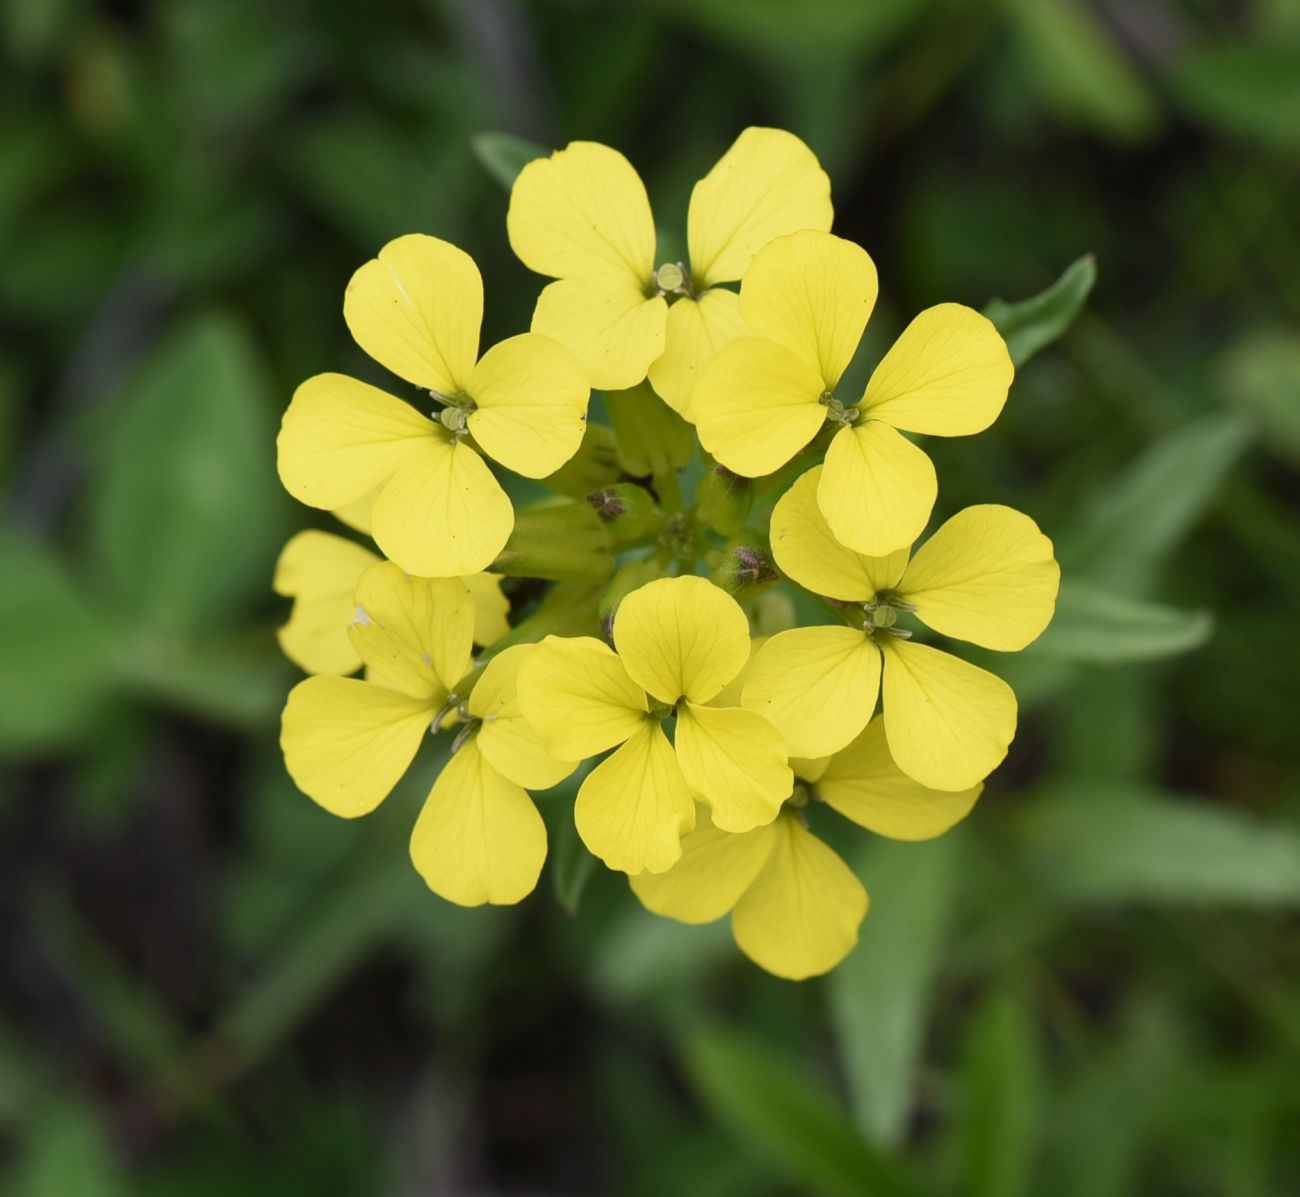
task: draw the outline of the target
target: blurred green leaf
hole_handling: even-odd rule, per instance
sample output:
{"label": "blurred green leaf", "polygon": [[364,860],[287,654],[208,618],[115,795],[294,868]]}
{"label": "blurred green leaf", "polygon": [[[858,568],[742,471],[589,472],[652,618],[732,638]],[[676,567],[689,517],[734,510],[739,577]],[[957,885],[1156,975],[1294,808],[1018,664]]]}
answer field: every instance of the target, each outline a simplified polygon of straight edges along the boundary
{"label": "blurred green leaf", "polygon": [[951,1131],[956,1142],[959,1182],[955,1189],[965,1197],[1017,1197],[1030,1191],[1042,1095],[1042,1068],[1037,1029],[1022,1005],[1008,994],[995,993],[977,1009],[968,1026],[958,1077],[960,1106]]}
{"label": "blurred green leaf", "polygon": [[1053,784],[1029,810],[1022,831],[1027,861],[1060,893],[1079,900],[1105,902],[1172,902],[1205,905],[1263,906],[1300,904],[1300,834],[1295,828],[1196,798],[1183,798],[1111,782],[1100,785],[1082,780]]}
{"label": "blurred green leaf", "polygon": [[691,1032],[680,1045],[681,1064],[701,1103],[718,1122],[729,1129],[749,1151],[780,1169],[803,1192],[854,1197],[900,1197],[918,1192],[899,1167],[860,1136],[836,1099],[801,1068],[756,1035],[713,1024]]}
{"label": "blurred green leaf", "polygon": [[509,133],[493,131],[478,133],[471,139],[471,147],[477,159],[488,173],[507,191],[511,189],[516,178],[525,165],[535,159],[548,156],[550,152],[538,144]]}
{"label": "blurred green leaf", "polygon": [[1209,612],[1182,610],[1161,604],[1128,598],[1083,583],[1063,581],[1053,621],[1031,648],[1031,652],[1062,660],[1111,664],[1123,662],[1157,659],[1195,649],[1207,641],[1213,630],[1213,619]]}
{"label": "blurred green leaf", "polygon": [[128,1193],[125,1166],[114,1151],[109,1137],[90,1103],[69,1095],[36,1111],[34,1125],[5,1180],[4,1191],[14,1197],[125,1197]]}
{"label": "blurred green leaf", "polygon": [[929,1014],[930,997],[948,930],[958,866],[958,836],[948,835],[921,845],[873,839],[858,871],[868,882],[873,904],[856,948],[827,980],[833,1026],[859,1129],[877,1142],[893,1145],[904,1139],[914,1096],[916,1073]]}
{"label": "blurred green leaf", "polygon": [[1024,57],[1045,99],[1063,118],[1125,140],[1139,140],[1153,131],[1158,122],[1158,108],[1119,44],[1111,38],[1087,5],[1077,0],[1001,0],[1019,39]]}
{"label": "blurred green leaf", "polygon": [[1220,388],[1227,402],[1238,405],[1259,429],[1261,447],[1300,466],[1300,335],[1279,330],[1261,330],[1250,334],[1227,353],[1220,363],[1218,374]]}
{"label": "blurred green leaf", "polygon": [[1139,596],[1148,593],[1167,559],[1205,511],[1223,479],[1244,450],[1250,438],[1250,428],[1238,417],[1214,415],[1202,418],[1156,441],[1131,465],[1089,500],[1076,523],[1058,539],[1058,557],[1066,578],[1080,577],[1117,594]]}
{"label": "blurred green leaf", "polygon": [[573,803],[581,780],[589,770],[583,765],[575,775],[557,787],[555,792],[542,798],[540,805],[547,822],[549,837],[548,860],[554,894],[562,909],[571,915],[576,914],[584,891],[593,874],[597,862],[578,836],[573,816]]}
{"label": "blurred green leaf", "polygon": [[1064,334],[1081,310],[1096,281],[1096,264],[1094,255],[1088,253],[1073,262],[1049,288],[1027,300],[1011,303],[996,298],[984,307],[984,313],[994,324],[1007,342],[1009,352],[1016,367],[1020,367],[1037,353]]}
{"label": "blurred green leaf", "polygon": [[266,590],[276,549],[285,529],[286,501],[276,481],[269,384],[250,338],[240,324],[221,315],[205,315],[192,320],[169,335],[119,399],[91,509],[92,541],[133,623],[186,631],[234,622],[247,598]]}
{"label": "blurred green leaf", "polygon": [[111,648],[109,634],[99,614],[87,603],[85,588],[77,584],[52,547],[31,542],[11,530],[0,528],[0,701],[0,747],[7,751],[47,750],[76,736],[87,726],[106,699],[110,682]]}
{"label": "blurred green leaf", "polygon": [[1180,55],[1166,73],[1174,98],[1189,114],[1230,133],[1246,135],[1281,150],[1300,148],[1300,40],[1261,36],[1255,40],[1217,37]]}

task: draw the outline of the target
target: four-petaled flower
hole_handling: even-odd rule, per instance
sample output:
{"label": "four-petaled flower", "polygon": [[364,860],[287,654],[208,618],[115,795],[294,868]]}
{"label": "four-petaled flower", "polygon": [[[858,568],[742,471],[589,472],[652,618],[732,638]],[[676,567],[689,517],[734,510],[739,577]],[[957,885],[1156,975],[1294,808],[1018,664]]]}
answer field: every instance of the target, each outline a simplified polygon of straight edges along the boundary
{"label": "four-petaled flower", "polygon": [[[582,759],[616,749],[583,780],[573,814],[585,845],[609,866],[628,873],[663,872],[681,856],[681,836],[695,825],[695,799],[709,806],[714,823],[730,831],[742,832],[773,821],[793,780],[781,738],[765,719],[741,708],[709,705],[744,669],[750,653],[749,623],[736,601],[704,578],[683,577],[655,580],[627,596],[619,606],[612,629],[616,651],[591,637],[544,639],[520,671],[519,692],[523,712],[553,756]],[[669,742],[661,724],[675,714],[674,744]]]}
{"label": "four-petaled flower", "polygon": [[683,839],[683,858],[667,873],[631,876],[629,885],[648,910],[689,923],[709,923],[729,913],[735,942],[750,959],[774,975],[796,980],[826,972],[838,964],[856,943],[860,924],[868,909],[868,896],[860,881],[832,849],[806,827],[803,810],[810,801],[821,801],[851,821],[879,835],[901,840],[922,840],[942,834],[969,812],[983,787],[979,784],[958,793],[932,790],[905,776],[890,757],[881,720],[877,717],[844,749],[827,759],[790,761],[797,781],[791,801],[774,822],[742,834],[726,832],[700,818],[694,831]]}
{"label": "four-petaled flower", "polygon": [[804,588],[842,604],[853,625],[806,627],[777,633],[757,651],[744,687],[742,704],[768,718],[786,739],[791,756],[822,757],[843,748],[868,723],[880,696],[890,752],[901,770],[922,784],[941,790],[964,790],[985,778],[1003,759],[1015,732],[1017,709],[1014,691],[997,676],[938,649],[913,641],[895,625],[900,613],[910,613],[939,634],[1000,651],[1017,651],[1032,642],[1051,621],[1060,580],[1051,542],[1029,517],[1001,505],[970,506],[949,519],[910,557],[906,548],[884,557],[866,557],[837,542],[816,501],[823,466],[804,473],[775,507],[769,528],[773,554],[780,569]]}
{"label": "four-petaled flower", "polygon": [[460,579],[413,579],[390,562],[380,562],[364,571],[354,595],[356,618],[347,631],[368,672],[365,680],[332,676],[310,676],[292,689],[282,716],[281,744],[288,770],[298,787],[331,813],[349,818],[367,814],[380,804],[408,769],[429,730],[462,721],[456,749],[432,789],[414,828],[410,846],[413,863],[434,893],[463,905],[516,903],[533,890],[547,851],[546,827],[524,787],[546,789],[570,774],[577,764],[550,758],[533,729],[520,717],[515,689],[519,669],[536,647],[528,644],[507,649],[490,661],[465,698],[456,691],[471,681],[475,610],[469,591]]}
{"label": "four-petaled flower", "polygon": [[880,556],[910,544],[926,527],[937,493],[936,475],[929,457],[898,430],[951,437],[972,434],[989,427],[1004,406],[1014,369],[1004,341],[989,320],[968,307],[949,303],[929,308],[917,315],[876,368],[858,404],[845,404],[833,394],[856,349],[877,298],[877,275],[872,259],[860,246],[823,232],[803,231],[773,240],[757,254],[740,287],[740,313],[753,335],[731,340],[703,368],[691,399],[702,446],[731,471],[756,478],[777,470],[813,439],[827,421],[839,425],[828,446],[817,499],[837,540],[861,553]]}
{"label": "four-petaled flower", "polygon": [[312,377],[298,388],[285,414],[278,442],[278,471],[287,490],[306,505],[328,509],[344,508],[374,494],[371,533],[384,555],[414,575],[451,578],[483,571],[501,552],[515,523],[511,502],[467,437],[493,460],[531,479],[549,476],[575,454],[582,440],[590,391],[585,372],[561,343],[533,332],[509,338],[477,357],[483,306],[482,280],[472,259],[457,247],[433,237],[413,234],[391,241],[353,276],[345,294],[344,317],[357,343],[375,360],[444,405],[433,419],[376,387],[333,372]]}
{"label": "four-petaled flower", "polygon": [[739,281],[759,248],[774,237],[805,228],[829,230],[832,219],[829,180],[806,145],[787,131],[749,127],[692,191],[687,224],[688,263],[656,264],[656,229],[644,184],[622,153],[598,143],[580,141],[525,166],[512,188],[507,224],[511,246],[523,264],[556,280],[541,291],[531,327],[571,347],[588,371],[593,386],[602,390],[630,389],[648,376],[655,391],[682,415],[690,416],[690,397],[698,370],[721,345],[745,332],[735,293],[716,284]]}

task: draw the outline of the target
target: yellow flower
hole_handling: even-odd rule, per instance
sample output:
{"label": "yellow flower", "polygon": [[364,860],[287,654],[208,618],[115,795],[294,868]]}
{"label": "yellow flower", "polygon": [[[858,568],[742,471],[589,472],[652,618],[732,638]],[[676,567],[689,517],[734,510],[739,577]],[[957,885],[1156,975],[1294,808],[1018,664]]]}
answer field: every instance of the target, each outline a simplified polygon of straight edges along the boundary
{"label": "yellow flower", "polygon": [[656,263],[656,230],[645,188],[632,165],[617,151],[598,143],[578,142],[524,167],[512,189],[507,224],[512,249],[528,268],[557,280],[542,290],[531,327],[571,347],[588,370],[593,386],[604,391],[629,389],[648,377],[658,395],[686,416],[697,371],[720,346],[745,332],[735,293],[717,285],[740,280],[758,249],[774,237],[803,228],[829,229],[832,218],[829,181],[811,151],[796,137],[779,129],[747,128],[691,193],[687,233],[689,263]]}
{"label": "yellow flower", "polygon": [[1014,693],[999,677],[937,649],[913,641],[895,625],[900,612],[909,612],[939,634],[1001,651],[1017,651],[1033,641],[1051,621],[1060,575],[1050,542],[1029,517],[1001,505],[980,505],[964,509],[941,526],[910,559],[906,548],[885,557],[866,557],[843,546],[834,538],[817,501],[822,466],[805,473],[776,505],[769,528],[773,554],[780,569],[806,589],[843,604],[862,604],[853,614],[853,626],[798,628],[772,636],[755,655],[744,689],[743,704],[766,717],[781,731],[793,756],[822,757],[841,749],[866,725],[881,695],[890,754],[902,770],[921,784],[940,790],[966,790],[1000,764],[1014,735],[1017,710]]}
{"label": "yellow flower", "polygon": [[808,830],[800,807],[819,800],[866,829],[894,839],[923,840],[942,834],[971,811],[982,786],[955,793],[931,790],[906,777],[890,758],[881,720],[876,718],[848,746],[827,760],[791,760],[797,781],[791,801],[775,822],[740,835],[723,831],[703,820],[683,841],[683,858],[668,872],[630,877],[631,889],[650,911],[691,924],[711,922],[730,912],[734,939],[748,958],[776,976],[798,981],[836,967],[857,942],[859,925],[869,909],[868,895],[858,879],[833,850]]}
{"label": "yellow flower", "polygon": [[[354,593],[363,572],[381,559],[371,551],[342,536],[309,529],[295,535],[285,545],[277,561],[273,581],[274,592],[294,600],[288,621],[276,631],[283,654],[307,673],[345,675],[355,673],[363,663],[347,632],[355,611]],[[469,590],[475,613],[473,640],[477,645],[488,646],[508,633],[509,601],[502,592],[500,575],[482,572],[461,579]]]}
{"label": "yellow flower", "polygon": [[407,235],[390,242],[354,275],[345,293],[344,317],[356,341],[372,358],[445,405],[434,419],[373,386],[340,374],[319,374],[300,385],[284,417],[278,441],[279,476],[289,493],[318,509],[346,509],[373,495],[372,532],[383,554],[413,575],[451,578],[481,572],[501,552],[514,524],[510,500],[466,437],[500,465],[530,478],[546,477],[574,455],[582,441],[590,385],[573,355],[555,340],[532,333],[509,338],[477,357],[483,300],[482,281],[472,258],[453,245],[426,235]]}
{"label": "yellow flower", "polygon": [[[680,837],[694,826],[696,798],[711,807],[714,822],[730,831],[744,831],[771,822],[789,791],[792,777],[781,740],[766,720],[742,708],[706,706],[743,670],[751,647],[746,618],[736,601],[704,578],[684,577],[652,581],[621,600],[612,629],[617,652],[592,637],[544,639],[520,671],[519,692],[524,713],[553,756],[565,759],[585,758],[616,749],[585,778],[575,804],[575,823],[586,846],[609,866],[629,873],[667,870],[681,855]],[[661,723],[675,713],[675,744],[670,744]]]}
{"label": "yellow flower", "polygon": [[803,231],[773,240],[757,254],[741,285],[739,311],[754,335],[730,341],[702,370],[692,402],[702,446],[735,473],[755,477],[775,471],[809,443],[827,421],[840,425],[829,444],[817,499],[836,538],[859,553],[880,556],[911,544],[927,523],[938,489],[929,457],[898,430],[945,436],[971,435],[991,425],[1004,405],[1014,369],[1002,337],[985,317],[961,304],[942,304],[920,312],[876,368],[859,403],[846,406],[833,393],[854,354],[877,297],[876,270],[869,255],[857,245],[823,232]]}
{"label": "yellow flower", "polygon": [[291,690],[282,718],[281,745],[288,771],[301,790],[330,812],[348,819],[369,813],[388,795],[410,765],[426,733],[454,719],[464,721],[453,756],[433,786],[410,839],[412,862],[434,892],[461,905],[516,903],[533,890],[546,854],[546,828],[524,787],[546,788],[559,782],[576,766],[549,758],[538,737],[520,716],[515,691],[518,670],[536,646],[524,645],[505,650],[488,664],[466,698],[456,690],[470,680],[475,612],[467,587],[458,579],[413,579],[387,561],[367,568],[355,591],[356,618],[348,633],[368,672],[365,680],[322,675],[305,679]]}

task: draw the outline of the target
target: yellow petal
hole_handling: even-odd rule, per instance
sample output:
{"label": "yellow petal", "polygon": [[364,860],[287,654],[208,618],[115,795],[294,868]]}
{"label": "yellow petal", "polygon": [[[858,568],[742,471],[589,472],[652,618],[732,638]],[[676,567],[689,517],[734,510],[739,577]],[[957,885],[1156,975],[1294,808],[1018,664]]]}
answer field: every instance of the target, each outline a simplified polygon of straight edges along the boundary
{"label": "yellow petal", "polygon": [[410,840],[410,858],[431,890],[446,900],[465,906],[516,904],[534,890],[547,852],[547,836],[542,818],[526,791],[497,772],[484,758],[472,737],[454,754],[435,783],[418,818]]}
{"label": "yellow petal", "polygon": [[508,616],[510,609],[510,601],[502,591],[500,575],[489,573],[476,573],[461,578],[469,591],[475,610],[475,618],[473,638],[475,645],[490,646],[509,632]]}
{"label": "yellow petal", "polygon": [[907,563],[908,552],[905,548],[884,557],[868,557],[844,546],[833,535],[818,504],[818,490],[824,467],[819,466],[803,474],[776,504],[770,521],[770,542],[776,563],[783,572],[801,586],[817,594],[846,601],[863,602],[872,600],[878,591],[896,588]]}
{"label": "yellow petal", "polygon": [[638,588],[620,602],[614,622],[614,642],[627,673],[636,684],[669,705],[684,696],[694,702],[707,702],[741,671],[748,659],[750,648],[748,621],[738,603],[718,586],[700,577],[661,578]]}
{"label": "yellow petal", "polygon": [[423,234],[407,234],[388,243],[353,275],[344,297],[344,318],[358,345],[380,364],[414,385],[451,396],[463,390],[476,360],[483,307],[483,287],[478,268],[468,254],[446,241]]}
{"label": "yellow petal", "polygon": [[745,129],[719,161],[693,188],[688,213],[688,247],[695,287],[742,279],[755,254],[774,238],[802,229],[830,230],[833,215],[829,179],[808,147],[794,135],[779,129],[752,127]]}
{"label": "yellow petal", "polygon": [[679,709],[674,742],[680,766],[694,796],[710,807],[714,825],[728,832],[746,832],[773,821],[783,802],[792,794],[793,779],[782,740],[769,722],[752,712],[738,708],[714,708],[687,703]]}
{"label": "yellow petal", "polygon": [[527,163],[512,186],[506,228],[513,251],[530,270],[555,278],[617,278],[648,287],[654,271],[655,233],[654,222],[645,188],[635,169],[621,153],[600,143],[577,141],[550,156]]}
{"label": "yellow petal", "polygon": [[297,534],[284,545],[275,568],[273,588],[277,594],[294,598],[289,620],[276,631],[284,655],[308,673],[345,675],[355,672],[362,663],[349,639],[347,629],[354,615],[353,595],[358,579],[368,566],[378,561],[374,553],[346,538],[310,529]]}
{"label": "yellow petal", "polygon": [[700,371],[726,343],[749,334],[741,315],[737,293],[720,288],[711,288],[695,299],[684,297],[677,299],[668,309],[664,349],[662,355],[651,364],[648,371],[649,380],[656,393],[671,407],[686,418],[691,418],[691,397]]}
{"label": "yellow petal", "polygon": [[548,789],[569,776],[577,766],[578,761],[558,761],[547,752],[540,735],[523,716],[517,692],[519,670],[538,646],[529,644],[508,647],[489,662],[472,691],[468,703],[470,713],[482,720],[477,736],[478,748],[494,769],[512,782],[530,789]]}
{"label": "yellow petal", "polygon": [[682,856],[672,868],[662,873],[643,872],[629,877],[630,888],[645,907],[654,913],[690,924],[699,924],[714,921],[731,911],[766,863],[776,839],[776,828],[769,824],[741,835],[720,830],[707,821],[707,812],[699,811],[696,829],[681,839]]}
{"label": "yellow petal", "polygon": [[481,572],[501,553],[514,525],[514,512],[508,497],[479,455],[462,441],[430,440],[400,468],[376,500],[373,515],[373,536],[384,555],[410,573],[427,577],[455,577]]}
{"label": "yellow petal", "polygon": [[926,645],[892,638],[884,641],[886,655],[883,688],[885,730],[891,755],[904,773],[926,786],[949,791],[967,790],[981,781],[1003,760],[1016,729],[1017,705],[1014,693],[1004,681],[989,672]]}
{"label": "yellow petal", "polygon": [[757,254],[742,283],[740,305],[743,318],[756,335],[778,342],[817,368],[824,390],[833,390],[853,357],[877,297],[877,272],[869,255],[860,246],[822,231],[801,231],[769,241]]}
{"label": "yellow petal", "polygon": [[288,493],[307,505],[331,511],[365,498],[389,480],[403,464],[420,455],[426,446],[446,443],[442,430],[406,403],[374,387],[340,374],[321,374],[308,379],[298,387],[284,415],[277,443],[279,476]]}
{"label": "yellow petal", "polygon": [[817,795],[840,814],[874,833],[901,840],[925,840],[942,834],[968,814],[982,791],[982,783],[960,791],[933,790],[913,780],[898,768],[889,752],[883,720],[876,717],[853,743],[833,757],[816,783]]}
{"label": "yellow petal", "polygon": [[469,430],[485,453],[512,471],[530,478],[547,477],[577,453],[586,425],[586,412],[590,391],[585,373],[572,353],[554,339],[531,333],[510,338],[490,348],[474,369],[466,388],[478,407],[467,419]]}
{"label": "yellow petal", "polygon": [[539,733],[549,753],[558,760],[583,760],[621,743],[640,728],[648,708],[644,691],[632,681],[618,656],[603,642],[591,637],[547,637],[521,665],[517,683],[519,700],[524,717]]}
{"label": "yellow petal", "polygon": [[844,958],[857,942],[858,930],[868,908],[868,895],[859,880],[832,849],[803,827],[793,815],[785,815],[776,824],[775,844],[763,869],[736,906],[732,916],[732,929],[738,946],[753,962],[773,974],[793,981],[828,972]]}
{"label": "yellow petal", "polygon": [[837,432],[828,448],[818,490],[818,504],[836,540],[861,553],[880,558],[911,545],[925,528],[937,496],[937,480],[932,462],[924,452],[887,424],[870,419]]}
{"label": "yellow petal", "polygon": [[795,629],[772,636],[755,655],[743,693],[743,705],[767,719],[783,737],[790,756],[812,758],[827,756],[848,744],[868,722],[875,709],[880,683],[881,663],[879,650],[864,633],[848,627],[812,627]]}
{"label": "yellow petal", "polygon": [[815,366],[774,341],[744,336],[725,345],[701,371],[691,398],[691,413],[704,448],[731,471],[749,477],[758,477],[775,471],[804,447],[824,425],[826,411],[819,401],[825,387]]}
{"label": "yellow petal", "polygon": [[371,679],[387,687],[427,699],[439,707],[471,668],[474,608],[466,586],[458,579],[431,579],[410,577],[394,564],[386,561],[371,565],[360,578],[354,596],[355,616],[347,631],[352,643],[367,666]]}
{"label": "yellow petal", "polygon": [[291,690],[282,717],[280,741],[287,769],[298,788],[331,813],[348,818],[365,815],[381,803],[408,768],[428,730],[432,713],[429,702],[357,679],[320,676],[305,679]]}
{"label": "yellow petal", "polygon": [[584,779],[575,804],[575,823],[585,846],[610,868],[633,874],[645,871],[656,873],[669,869],[681,857],[681,837],[694,827],[694,803],[672,748],[657,721],[644,718],[632,735]]}
{"label": "yellow petal", "polygon": [[590,385],[601,390],[624,390],[643,382],[651,363],[663,353],[668,309],[663,297],[647,295],[640,286],[621,278],[584,277],[559,280],[545,287],[538,298],[531,325],[532,332],[553,338],[573,352],[588,376]]}
{"label": "yellow petal", "polygon": [[368,536],[370,532],[373,507],[378,494],[378,488],[363,497],[335,510],[330,513],[346,526]]}
{"label": "yellow petal", "polygon": [[916,616],[941,634],[1002,651],[1018,651],[1033,641],[1052,620],[1061,572],[1053,556],[1053,545],[1031,518],[1008,507],[989,504],[966,508],[945,522],[915,554],[898,588],[904,598],[917,606]]}
{"label": "yellow petal", "polygon": [[1015,371],[1004,341],[988,318],[963,305],[947,303],[927,309],[916,316],[872,374],[861,405],[872,417],[906,431],[943,436],[969,435],[981,431],[994,423],[1004,404]]}

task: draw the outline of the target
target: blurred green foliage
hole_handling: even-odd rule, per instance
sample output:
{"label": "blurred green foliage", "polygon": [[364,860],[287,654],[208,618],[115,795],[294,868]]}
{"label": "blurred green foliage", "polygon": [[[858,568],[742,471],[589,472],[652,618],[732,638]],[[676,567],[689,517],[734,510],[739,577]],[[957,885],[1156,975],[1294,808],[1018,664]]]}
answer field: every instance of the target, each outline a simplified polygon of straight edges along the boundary
{"label": "blurred green foliage", "polygon": [[[650,1194],[1270,1195],[1300,1190],[1300,948],[1300,776],[1295,618],[1300,610],[1300,7],[1291,0],[656,0],[427,0],[415,4],[3,1],[0,126],[0,748],[11,765],[0,780],[0,1190],[21,1197],[509,1191]],[[508,254],[502,184],[533,149],[584,136],[617,144],[643,170],[665,228],[680,228],[690,187],[747,122],[793,128],[833,174],[837,231],[863,242],[880,266],[883,299],[868,336],[869,359],[918,307],[948,299],[984,306],[1007,332],[1021,368],[1006,415],[981,438],[930,445],[944,482],[939,517],[969,501],[1005,501],[1027,510],[1057,542],[1066,576],[1057,623],[1029,653],[990,664],[1016,683],[1024,713],[1014,753],[965,827],[934,844],[888,844],[827,830],[874,895],[859,949],[826,981],[791,987],[745,965],[722,927],[684,928],[648,916],[571,835],[573,781],[541,799],[552,835],[551,880],[520,910],[454,910],[427,893],[406,863],[405,836],[437,762],[427,762],[364,824],[335,822],[292,789],[276,754],[276,715],[293,673],[277,656],[269,571],[284,537],[316,515],[292,509],[272,473],[275,423],[297,381],[327,368],[375,375],[344,333],[340,296],[351,271],[392,235],[428,231],[470,248],[486,274],[488,337],[525,328],[538,284]]]}

